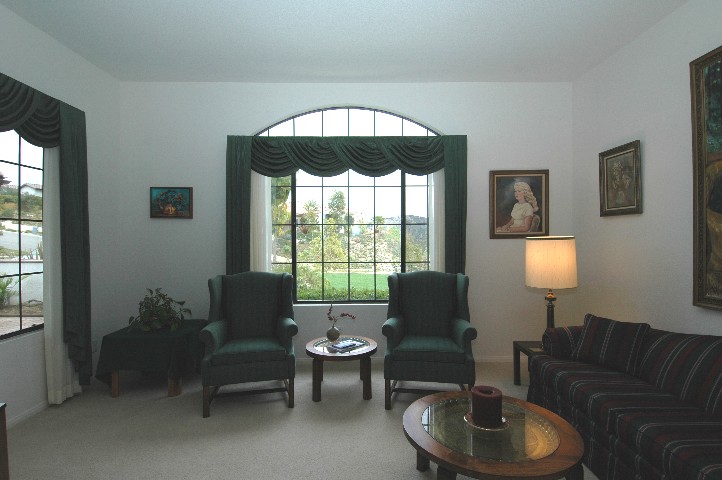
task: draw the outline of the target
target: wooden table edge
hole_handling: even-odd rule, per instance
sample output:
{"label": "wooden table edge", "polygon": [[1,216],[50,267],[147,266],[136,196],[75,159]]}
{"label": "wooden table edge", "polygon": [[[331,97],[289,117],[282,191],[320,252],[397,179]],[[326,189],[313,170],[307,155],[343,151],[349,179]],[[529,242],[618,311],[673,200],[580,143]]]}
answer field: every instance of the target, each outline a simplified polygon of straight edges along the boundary
{"label": "wooden table edge", "polygon": [[[478,479],[495,479],[507,477],[522,478],[532,478],[542,480],[555,480],[563,477],[581,464],[584,451],[584,443],[579,433],[565,420],[553,412],[515,397],[504,396],[505,401],[516,404],[541,416],[553,424],[560,436],[560,446],[551,454],[543,459],[520,462],[488,462],[448,448],[431,437],[422,426],[420,419],[425,409],[430,405],[439,401],[470,396],[469,392],[460,392],[455,391],[432,394],[417,400],[406,409],[403,416],[403,425],[404,433],[411,445],[419,452],[438,465],[455,472]],[[471,458],[488,466],[496,473],[462,466]],[[546,464],[559,465],[559,468],[550,467],[553,471],[539,472],[540,461],[545,467]],[[510,466],[515,471],[509,472]],[[438,456],[433,450],[439,451]]]}

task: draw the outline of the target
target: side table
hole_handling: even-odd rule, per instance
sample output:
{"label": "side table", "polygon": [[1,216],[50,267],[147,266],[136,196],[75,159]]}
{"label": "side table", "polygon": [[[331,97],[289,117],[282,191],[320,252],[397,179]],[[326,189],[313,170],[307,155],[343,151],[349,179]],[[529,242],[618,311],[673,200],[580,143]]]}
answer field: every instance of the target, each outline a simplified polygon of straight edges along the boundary
{"label": "side table", "polygon": [[312,383],[312,399],[315,403],[321,401],[321,383],[323,379],[323,365],[324,361],[347,361],[360,360],[360,377],[363,383],[363,399],[368,400],[372,398],[371,377],[371,361],[370,357],[377,351],[377,343],[373,339],[357,336],[343,336],[337,340],[350,339],[357,340],[365,345],[347,352],[339,353],[334,352],[325,347],[332,343],[327,338],[322,337],[309,341],[306,345],[306,354],[313,358]]}
{"label": "side table", "polygon": [[111,397],[119,396],[119,370],[128,370],[147,372],[167,372],[168,380],[168,396],[172,397],[182,393],[181,379],[183,375],[199,370],[200,362],[205,348],[199,338],[199,331],[206,326],[207,321],[202,319],[185,319],[178,329],[147,332],[131,330],[127,327],[103,336],[96,374],[97,379],[111,386]]}
{"label": "side table", "polygon": [[520,353],[524,353],[530,360],[533,355],[543,353],[543,349],[541,347],[541,341],[513,341],[513,350],[514,372],[514,385],[520,385]]}

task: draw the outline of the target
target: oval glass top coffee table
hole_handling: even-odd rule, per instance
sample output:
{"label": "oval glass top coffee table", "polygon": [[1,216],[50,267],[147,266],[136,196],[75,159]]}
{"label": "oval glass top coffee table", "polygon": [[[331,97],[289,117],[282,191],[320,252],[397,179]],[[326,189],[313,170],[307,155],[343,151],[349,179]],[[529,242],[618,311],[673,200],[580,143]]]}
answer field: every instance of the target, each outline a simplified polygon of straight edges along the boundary
{"label": "oval glass top coffee table", "polygon": [[[367,400],[372,398],[371,381],[371,362],[370,358],[377,350],[377,342],[370,338],[357,336],[342,335],[339,339],[334,342],[329,341],[326,337],[322,337],[309,341],[306,345],[306,352],[313,360],[312,382],[313,382],[312,400],[318,403],[321,399],[321,383],[323,379],[323,361],[349,361],[360,360],[360,377],[363,382],[363,399]],[[345,340],[353,340],[361,344],[360,346],[351,350],[343,352],[337,352],[330,348],[332,345],[340,343]]]}
{"label": "oval glass top coffee table", "polygon": [[504,396],[502,402],[502,415],[506,421],[501,429],[483,429],[470,422],[470,391],[438,393],[421,398],[409,406],[402,417],[405,436],[417,451],[417,469],[423,471],[428,470],[430,460],[438,464],[437,479],[455,479],[458,473],[477,479],[522,478],[554,480],[565,477],[574,480],[583,478],[582,456],[584,451],[584,444],[578,432],[567,422],[557,415],[543,408],[516,398]]}

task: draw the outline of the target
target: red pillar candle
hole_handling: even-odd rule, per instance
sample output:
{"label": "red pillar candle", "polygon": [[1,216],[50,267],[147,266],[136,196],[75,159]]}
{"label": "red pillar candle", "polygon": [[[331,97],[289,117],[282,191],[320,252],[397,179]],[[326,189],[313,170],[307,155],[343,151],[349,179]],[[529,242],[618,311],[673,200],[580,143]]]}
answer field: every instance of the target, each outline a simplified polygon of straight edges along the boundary
{"label": "red pillar candle", "polygon": [[481,385],[471,388],[471,410],[473,423],[479,427],[488,428],[498,428],[502,426],[502,394],[500,390],[494,387]]}

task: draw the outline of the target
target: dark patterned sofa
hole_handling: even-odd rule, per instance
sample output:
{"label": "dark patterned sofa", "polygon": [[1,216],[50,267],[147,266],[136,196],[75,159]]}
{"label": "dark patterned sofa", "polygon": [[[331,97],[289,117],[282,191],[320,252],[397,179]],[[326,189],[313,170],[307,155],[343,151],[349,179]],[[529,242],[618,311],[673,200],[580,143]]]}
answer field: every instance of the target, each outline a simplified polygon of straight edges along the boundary
{"label": "dark patterned sofa", "polygon": [[578,430],[585,442],[584,464],[602,480],[660,479],[681,480],[722,479],[722,337],[668,332],[650,328],[648,324],[620,322],[587,314],[583,326],[564,327],[546,330],[542,341],[544,353],[530,358],[528,400],[561,415]]}

